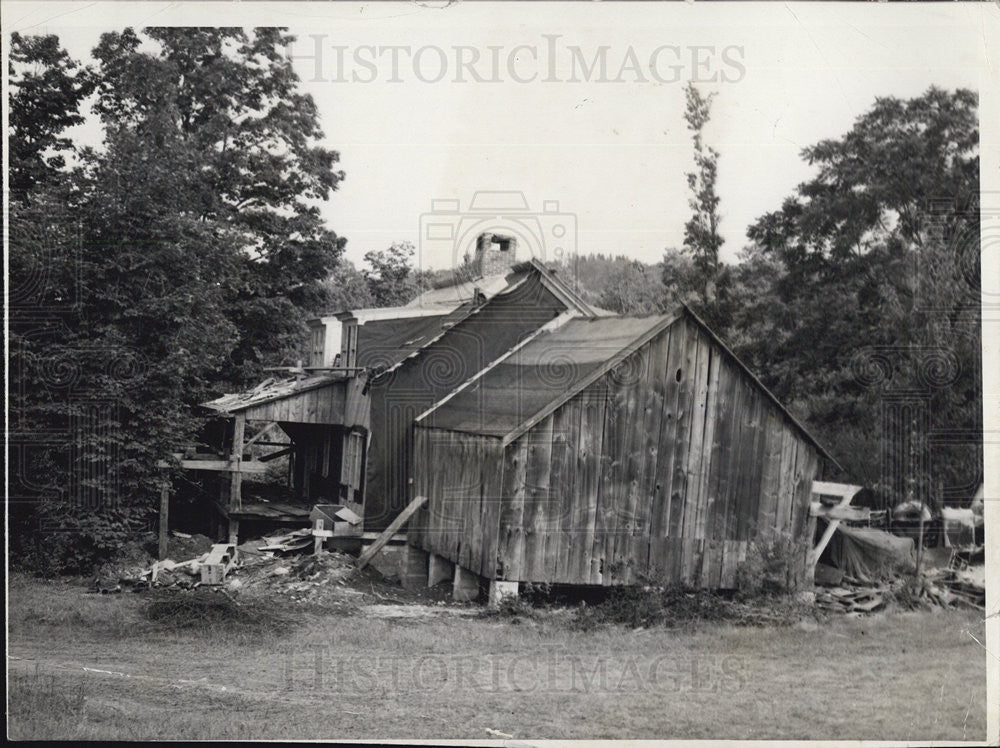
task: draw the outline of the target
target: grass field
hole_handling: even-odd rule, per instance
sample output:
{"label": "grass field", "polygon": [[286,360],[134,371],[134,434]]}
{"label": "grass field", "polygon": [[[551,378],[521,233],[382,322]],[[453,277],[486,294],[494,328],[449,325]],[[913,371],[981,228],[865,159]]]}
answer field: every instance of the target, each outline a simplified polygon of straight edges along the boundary
{"label": "grass field", "polygon": [[754,629],[712,624],[682,630],[606,628],[581,633],[568,625],[567,615],[551,612],[530,621],[491,620],[445,606],[423,606],[407,617],[381,618],[386,606],[363,605],[333,613],[313,609],[296,615],[297,623],[262,631],[233,629],[179,630],[145,620],[143,595],[89,595],[80,582],[43,582],[16,575],[9,582],[8,735],[16,739],[452,738],[486,740],[508,735],[517,738],[644,738],[982,740],[986,729],[985,651],[972,637],[982,640],[982,616],[972,612],[890,613],[864,618],[838,618],[791,627]]}

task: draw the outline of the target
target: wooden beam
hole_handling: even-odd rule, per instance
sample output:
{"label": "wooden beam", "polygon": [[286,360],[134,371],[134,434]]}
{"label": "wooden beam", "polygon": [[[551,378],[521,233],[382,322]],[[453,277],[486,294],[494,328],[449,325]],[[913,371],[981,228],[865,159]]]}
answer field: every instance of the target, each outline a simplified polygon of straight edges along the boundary
{"label": "wooden beam", "polygon": [[812,481],[811,493],[819,495],[838,496],[849,501],[854,495],[860,491],[862,487],[857,485],[818,481]]}
{"label": "wooden beam", "polygon": [[275,428],[278,426],[277,422],[271,422],[255,435],[248,440],[246,442],[243,446],[244,451],[257,442]]}
{"label": "wooden beam", "polygon": [[237,509],[241,507],[242,501],[241,496],[242,476],[240,468],[244,446],[244,439],[246,420],[245,414],[237,414],[234,418],[234,428],[230,462],[234,464],[230,481],[229,506]]}
{"label": "wooden beam", "polygon": [[325,540],[325,536],[320,533],[325,533],[324,519],[319,518],[314,521],[313,530],[314,542],[313,555],[320,555],[323,550],[323,544]]}
{"label": "wooden beam", "polygon": [[870,517],[870,509],[861,507],[856,507],[838,504],[833,506],[826,506],[819,502],[811,502],[810,507],[810,517],[821,517],[830,520],[868,521]]}
{"label": "wooden beam", "polygon": [[[223,472],[232,472],[237,469],[240,473],[263,473],[267,471],[267,465],[260,461],[240,460],[238,464],[231,460],[205,460],[179,459],[179,466],[184,469]],[[169,468],[174,466],[170,463],[162,460],[156,463],[157,468]]]}
{"label": "wooden beam", "polygon": [[265,463],[278,458],[292,453],[292,447],[287,448],[283,449],[276,452],[261,456],[259,460],[260,463]]}
{"label": "wooden beam", "polygon": [[418,496],[412,500],[408,506],[403,510],[365,551],[360,555],[356,563],[357,569],[362,569],[377,555],[393,536],[423,504],[427,502],[427,496]]}
{"label": "wooden beam", "polygon": [[[379,538],[382,533],[370,532],[364,532],[361,537],[363,541],[373,541]],[[389,542],[405,543],[408,535],[404,532],[398,532],[391,538]]]}
{"label": "wooden beam", "polygon": [[[244,449],[244,440],[246,420],[245,414],[240,413],[234,416],[234,428],[230,462],[232,466],[229,488],[228,505],[231,510],[239,510],[242,506],[242,497],[241,493],[242,481],[242,456]],[[238,542],[239,528],[239,521],[230,517],[228,531],[228,543],[235,546]]]}
{"label": "wooden beam", "polygon": [[[841,496],[840,502],[827,510],[846,510],[856,493],[861,490],[861,486],[817,481],[812,481],[812,494]],[[809,564],[808,569],[814,575],[816,565],[823,551],[824,551],[840,523],[841,519],[827,517],[828,524],[821,539],[810,553],[808,560]]]}

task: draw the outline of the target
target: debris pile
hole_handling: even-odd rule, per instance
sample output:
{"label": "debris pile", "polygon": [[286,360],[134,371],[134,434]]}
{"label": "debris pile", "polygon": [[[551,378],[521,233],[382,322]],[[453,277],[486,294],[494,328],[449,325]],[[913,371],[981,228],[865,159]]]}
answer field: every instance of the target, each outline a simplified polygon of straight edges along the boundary
{"label": "debris pile", "polygon": [[816,607],[823,611],[841,613],[869,613],[883,608],[886,603],[887,593],[891,592],[888,585],[872,586],[863,584],[849,577],[844,576],[838,586],[817,590],[815,600]]}
{"label": "debris pile", "polygon": [[286,596],[292,601],[319,603],[341,602],[346,599],[364,594],[348,586],[349,577],[355,570],[355,559],[350,555],[334,551],[316,555],[282,556],[269,552],[255,554],[251,552],[242,555],[242,564],[227,587],[232,590],[250,594],[266,592]]}
{"label": "debris pile", "polygon": [[341,603],[365,594],[349,585],[349,578],[356,570],[355,557],[336,551],[313,554],[313,536],[310,529],[301,529],[246,542],[237,547],[225,544],[213,544],[208,552],[180,562],[169,559],[158,561],[120,577],[117,587],[101,591],[117,592],[127,588],[138,592],[151,589],[170,590],[216,589],[224,592],[252,596],[283,596],[291,601],[325,604]]}
{"label": "debris pile", "polygon": [[264,553],[275,554],[290,554],[302,551],[313,546],[312,530],[306,528],[275,536],[266,537],[262,538],[263,543],[258,543],[249,547],[254,550],[258,550]]}
{"label": "debris pile", "polygon": [[202,581],[202,568],[208,558],[209,554],[205,553],[196,558],[180,563],[167,559],[153,563],[150,567],[140,571],[134,576],[124,576],[120,578],[120,587],[140,591],[152,588],[165,588],[192,589],[201,585]]}
{"label": "debris pile", "polygon": [[923,579],[922,595],[935,604],[945,607],[964,607],[985,610],[985,567],[970,567],[966,569],[945,568],[928,570]]}
{"label": "debris pile", "polygon": [[815,600],[816,607],[827,612],[863,614],[881,610],[892,600],[910,609],[928,609],[932,607],[985,609],[985,580],[984,567],[976,566],[965,569],[945,568],[928,569],[917,577],[903,576],[892,581],[875,584],[863,582],[855,578],[845,575],[833,586],[817,588]]}

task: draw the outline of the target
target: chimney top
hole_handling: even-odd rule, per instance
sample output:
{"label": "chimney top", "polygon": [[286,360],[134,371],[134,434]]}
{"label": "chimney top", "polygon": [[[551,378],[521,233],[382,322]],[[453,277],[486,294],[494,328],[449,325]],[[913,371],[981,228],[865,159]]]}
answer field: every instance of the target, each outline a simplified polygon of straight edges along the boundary
{"label": "chimney top", "polygon": [[515,264],[517,251],[517,240],[514,236],[484,232],[477,237],[475,262],[479,269],[480,275],[485,276],[501,274]]}

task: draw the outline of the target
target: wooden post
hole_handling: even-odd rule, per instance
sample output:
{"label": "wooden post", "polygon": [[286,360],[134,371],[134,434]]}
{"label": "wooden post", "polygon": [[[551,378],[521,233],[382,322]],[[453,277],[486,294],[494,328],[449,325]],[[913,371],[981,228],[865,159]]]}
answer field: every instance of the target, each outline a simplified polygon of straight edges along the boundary
{"label": "wooden post", "polygon": [[[861,486],[817,481],[813,480],[811,490],[811,494],[840,496],[841,500],[835,507],[842,508],[848,508],[854,496],[861,490]],[[825,518],[828,523],[823,535],[815,547],[807,555],[807,573],[810,577],[814,576],[816,566],[820,557],[842,520],[828,514]]]}
{"label": "wooden post", "polygon": [[[318,535],[314,535],[314,544],[313,555],[319,555],[323,549],[324,537]],[[313,530],[325,531],[325,520],[321,519],[316,519]]]}
{"label": "wooden post", "polygon": [[241,507],[241,488],[242,480],[241,465],[244,446],[244,438],[246,418],[244,414],[237,414],[234,419],[234,430],[231,457],[231,474],[229,506],[237,509]]}
{"label": "wooden post", "polygon": [[160,505],[158,533],[158,557],[160,561],[166,559],[168,550],[169,494],[170,485],[165,479],[161,487],[160,500]]}
{"label": "wooden post", "polygon": [[920,508],[918,540],[916,555],[916,575],[919,581],[921,570],[923,553],[924,533],[924,513],[925,505],[921,503]]}
{"label": "wooden post", "polygon": [[[245,414],[237,414],[234,419],[234,429],[230,464],[231,468],[228,507],[230,511],[239,510],[242,504],[241,494],[242,476],[241,468],[246,420]],[[239,521],[229,518],[228,542],[234,545],[238,543]]]}
{"label": "wooden post", "polygon": [[371,546],[360,555],[356,563],[358,570],[363,569],[375,555],[377,555],[399,529],[428,499],[423,496],[417,496],[409,504],[374,541]]}

